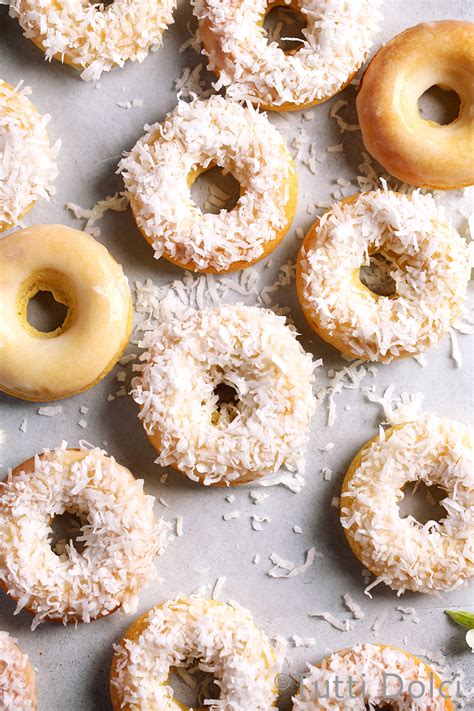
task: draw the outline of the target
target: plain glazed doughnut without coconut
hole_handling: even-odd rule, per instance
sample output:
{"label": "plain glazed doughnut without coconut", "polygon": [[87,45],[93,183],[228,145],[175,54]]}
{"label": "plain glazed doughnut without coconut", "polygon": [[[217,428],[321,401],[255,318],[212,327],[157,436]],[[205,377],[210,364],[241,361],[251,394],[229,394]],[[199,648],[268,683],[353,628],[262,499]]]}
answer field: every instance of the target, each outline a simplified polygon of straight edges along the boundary
{"label": "plain glazed doughnut without coconut", "polygon": [[[297,201],[297,183],[295,166],[283,139],[264,114],[217,96],[208,99],[180,103],[165,119],[163,123],[152,126],[120,164],[135,220],[144,237],[153,247],[156,259],[162,256],[182,268],[210,273],[234,271],[251,265],[268,255],[281,241],[292,223]],[[221,210],[219,214],[203,213],[191,198],[190,187],[200,173],[216,165],[233,174],[241,186],[241,194],[234,210]]]}
{"label": "plain glazed doughnut without coconut", "polygon": [[37,707],[35,684],[35,673],[27,657],[20,649],[16,641],[5,632],[0,632],[0,708],[4,711],[36,711]]}
{"label": "plain glazed doughnut without coconut", "polygon": [[[137,608],[139,591],[155,577],[154,556],[163,551],[169,540],[169,525],[162,520],[156,521],[153,512],[154,498],[143,493],[143,480],[135,480],[131,472],[99,449],[68,449],[64,443],[61,448],[45,451],[14,469],[0,485],[0,585],[17,603],[17,611],[24,608],[34,616],[33,628],[46,619],[62,623],[87,622],[104,617],[121,608],[125,613],[133,613]],[[79,541],[83,547],[82,554],[68,541],[58,542],[53,550],[51,546],[52,520],[66,512],[75,515],[81,522]]]}
{"label": "plain glazed doughnut without coconut", "polygon": [[[2,316],[0,323],[0,390],[19,398],[36,401],[56,400],[81,392],[93,386],[109,372],[120,357],[127,343],[131,329],[132,310],[130,289],[122,268],[102,245],[85,233],[60,225],[40,225],[12,233],[0,240],[0,309]],[[40,291],[50,291],[56,301],[68,306],[67,318],[60,327],[50,332],[42,332],[33,327],[27,320],[28,302]]]}
{"label": "plain glazed doughnut without coconut", "polygon": [[[269,2],[265,0],[235,0],[229,3],[218,0],[192,0],[199,23],[199,36],[209,60],[209,68],[219,76],[214,89],[225,88],[227,98],[255,103],[268,110],[298,110],[326,101],[346,86],[363,63],[371,47],[381,19],[380,0],[296,0]],[[301,48],[285,53],[276,42],[269,43],[263,24],[266,15],[272,7],[291,7],[307,23]]]}
{"label": "plain glazed doughnut without coconut", "polygon": [[51,148],[46,128],[51,117],[47,115],[41,116],[28,98],[31,88],[19,86],[15,88],[0,80],[0,163],[1,169],[0,182],[0,233],[16,225],[28,212],[39,198],[48,199],[54,192],[54,181],[59,173],[55,162],[60,146],[60,140]]}
{"label": "plain glazed doughnut without coconut", "polygon": [[454,711],[454,706],[450,696],[450,683],[443,679],[427,664],[408,652],[386,645],[358,644],[352,647],[335,652],[315,666],[309,665],[309,671],[305,676],[298,693],[294,698],[293,711],[315,711],[319,710],[334,711],[360,711],[364,709],[393,708],[399,711]]}
{"label": "plain glazed doughnut without coconut", "polygon": [[[417,191],[408,196],[384,189],[354,196],[332,206],[312,227],[305,238],[297,260],[297,290],[302,309],[311,328],[323,339],[338,349],[347,357],[382,362],[418,354],[437,344],[460,315],[470,276],[469,251],[465,241],[448,221],[443,208],[437,205],[431,195],[423,195]],[[388,296],[375,293],[362,283],[359,271],[376,253],[388,261],[395,294]]]}
{"label": "plain glazed doughnut without coconut", "polygon": [[[172,465],[192,480],[207,485],[230,485],[248,482],[285,467],[292,472],[303,469],[309,424],[315,409],[315,400],[312,390],[314,364],[310,355],[305,353],[285,319],[266,309],[231,304],[189,312],[184,317],[162,322],[157,329],[146,334],[143,344],[148,350],[140,373],[132,382],[134,399],[140,406],[140,417],[151,443],[159,453],[157,462],[164,466]],[[219,407],[217,391],[222,384],[235,390],[236,401]]]}
{"label": "plain glazed doughnut without coconut", "polygon": [[[341,495],[341,523],[350,546],[363,565],[378,578],[366,591],[381,581],[401,593],[407,590],[416,592],[431,593],[456,589],[474,577],[474,438],[472,430],[463,424],[433,415],[424,415],[412,422],[392,427],[370,441],[361,449],[349,467],[343,483]],[[446,510],[446,518],[422,525],[411,516],[401,519],[398,505],[404,496],[403,489],[409,482],[422,482],[427,486],[435,485],[446,491],[446,496],[440,503]]]}
{"label": "plain glazed doughnut without coconut", "polygon": [[[411,185],[441,189],[458,188],[474,184],[474,163],[472,156],[474,139],[474,23],[450,20],[421,24],[408,29],[387,43],[375,56],[364,75],[357,99],[357,108],[364,144],[370,154],[381,163],[384,168],[397,178]],[[457,92],[461,102],[459,115],[452,123],[445,125],[421,118],[418,107],[418,99],[433,85]]]}
{"label": "plain glazed doughnut without coconut", "polygon": [[147,711],[151,709],[165,711],[188,711],[187,707],[175,699],[169,680],[172,670],[196,665],[202,671],[212,671],[216,684],[220,690],[219,699],[207,699],[205,707],[194,711],[219,708],[235,711],[266,711],[275,705],[277,694],[275,682],[282,660],[280,650],[272,645],[262,631],[257,628],[249,612],[235,604],[225,604],[193,596],[188,598],[181,597],[153,608],[134,623],[116,647],[110,678],[111,697],[114,711]]}
{"label": "plain glazed doughnut without coconut", "polygon": [[98,80],[102,72],[106,72],[116,66],[123,66],[127,60],[142,62],[147,56],[149,51],[155,51],[161,47],[163,31],[173,22],[173,12],[176,6],[176,0],[115,0],[110,4],[92,3],[87,0],[70,0],[66,3],[53,0],[12,0],[10,4],[10,15],[18,20],[25,36],[31,39],[45,54],[47,60],[56,59],[82,71],[81,78],[85,80]]}

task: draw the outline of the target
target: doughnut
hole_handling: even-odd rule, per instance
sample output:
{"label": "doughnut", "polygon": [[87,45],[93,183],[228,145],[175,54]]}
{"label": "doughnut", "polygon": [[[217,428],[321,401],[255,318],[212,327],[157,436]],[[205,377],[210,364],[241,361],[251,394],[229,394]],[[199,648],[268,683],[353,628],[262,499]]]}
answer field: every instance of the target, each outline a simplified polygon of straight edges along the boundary
{"label": "doughnut", "polygon": [[173,21],[173,12],[176,6],[176,0],[115,0],[107,6],[101,3],[91,3],[87,0],[70,0],[66,3],[53,0],[10,0],[10,16],[17,19],[24,32],[24,36],[32,40],[45,54],[45,58],[49,61],[54,58],[82,72],[80,77],[85,80],[98,80],[103,72],[107,72],[116,66],[123,67],[126,61],[143,62],[150,50],[155,51],[162,46],[162,34]]}
{"label": "doughnut", "polygon": [[[153,556],[163,551],[169,540],[169,524],[154,519],[153,508],[154,498],[143,493],[143,480],[135,480],[131,472],[99,449],[67,449],[64,442],[60,448],[44,451],[15,468],[0,485],[0,585],[17,604],[17,611],[24,609],[34,615],[33,628],[46,619],[67,624],[73,622],[88,622],[104,617],[121,608],[126,614],[136,611],[139,590],[154,577]],[[84,546],[82,554],[69,541],[51,548],[52,520],[66,512],[75,515],[81,522],[79,542]]]}
{"label": "doughnut", "polygon": [[[110,371],[120,357],[128,341],[131,329],[132,312],[130,291],[121,266],[115,261],[105,248],[85,233],[60,225],[38,225],[8,235],[0,240],[0,312],[0,390],[24,400],[45,401],[67,397],[92,387]],[[30,300],[40,291],[50,291],[56,301],[68,306],[65,322],[54,331],[42,332],[30,325],[27,319],[27,307]]]}
{"label": "doughnut", "polygon": [[35,686],[35,674],[26,654],[21,651],[16,641],[5,632],[0,632],[0,708],[6,711],[36,711],[37,705]]}
{"label": "doughnut", "polygon": [[[437,206],[431,195],[424,195],[417,191],[409,195],[389,191],[385,189],[357,195],[333,205],[310,229],[304,240],[297,260],[297,288],[299,300],[308,323],[317,334],[348,357],[386,363],[394,359],[416,355],[437,344],[460,314],[470,276],[468,246],[449,222],[442,207]],[[394,281],[395,293],[391,296],[377,295],[361,282],[359,272],[361,266],[369,264],[370,257],[376,253],[389,261],[391,277]]]}
{"label": "doughnut", "polygon": [[[343,528],[350,547],[365,567],[377,577],[376,583],[381,582],[402,593],[406,590],[429,593],[456,589],[474,577],[474,432],[462,424],[430,414],[399,426],[394,426],[368,442],[359,452],[349,467],[342,486],[340,515]],[[423,482],[426,486],[437,485],[447,492],[442,502],[447,516],[438,522],[431,521],[423,526],[410,516],[401,519],[398,504],[404,496],[403,487],[410,482]]]}
{"label": "doughnut", "polygon": [[[132,395],[140,407],[139,416],[151,443],[159,454],[157,462],[163,466],[171,465],[194,481],[207,485],[230,485],[246,483],[285,467],[291,471],[302,471],[310,421],[316,408],[312,389],[314,364],[310,355],[305,353],[285,319],[266,309],[224,303],[217,307],[194,311],[182,318],[170,319],[146,334],[142,345],[148,348],[139,374],[132,382]],[[223,384],[234,389],[237,401],[219,407],[216,389]]]}
{"label": "doughnut", "polygon": [[[227,98],[252,102],[267,110],[298,110],[324,102],[340,91],[351,81],[366,58],[379,27],[381,0],[279,0],[268,2],[264,0],[236,0],[226,3],[219,0],[193,0],[194,10],[199,22],[198,34],[208,58],[208,68],[219,76],[214,88],[218,91],[225,87]],[[276,6],[291,8],[306,21],[307,27],[303,32],[305,38],[298,49],[288,52],[283,51],[276,42],[269,43],[263,24],[265,15]]]}
{"label": "doughnut", "polygon": [[110,689],[114,711],[145,711],[152,708],[170,711],[188,711],[185,705],[175,700],[173,690],[168,683],[172,670],[196,663],[202,671],[212,672],[220,692],[219,700],[206,700],[206,707],[195,711],[218,708],[240,711],[266,711],[275,705],[277,695],[275,680],[282,661],[280,649],[273,646],[262,631],[256,627],[250,613],[234,603],[228,604],[203,599],[196,596],[180,597],[153,608],[136,620],[116,647],[110,675]]}
{"label": "doughnut", "polygon": [[51,118],[49,115],[40,115],[34,106],[27,97],[31,92],[31,88],[18,86],[14,88],[0,79],[0,233],[16,225],[28,212],[39,198],[48,199],[54,192],[54,182],[59,172],[55,162],[60,146],[60,140],[51,148],[46,128]]}
{"label": "doughnut", "polygon": [[440,679],[439,675],[427,664],[408,652],[388,645],[358,644],[352,647],[335,652],[315,666],[309,665],[309,672],[305,675],[298,693],[294,698],[293,711],[316,711],[316,709],[355,711],[361,709],[393,708],[414,711],[454,711],[454,706],[450,697],[449,682]]}
{"label": "doughnut", "polygon": [[[297,183],[295,166],[283,139],[264,114],[217,96],[204,100],[197,99],[189,103],[181,102],[165,119],[163,123],[153,125],[120,164],[135,220],[145,239],[152,245],[157,259],[161,256],[184,269],[210,273],[234,271],[253,264],[268,255],[281,241],[292,223],[297,203]],[[189,189],[200,173],[216,165],[233,174],[241,186],[241,195],[234,210],[221,210],[219,214],[203,213],[192,199]]]}
{"label": "doughnut", "polygon": [[[406,30],[386,44],[375,56],[364,75],[357,98],[357,109],[364,144],[369,153],[388,171],[398,179],[412,185],[446,190],[472,185],[474,181],[474,163],[472,159],[472,147],[474,143],[474,89],[472,78],[474,71],[474,23],[450,20],[419,24]],[[424,120],[419,113],[418,100],[433,85],[457,92],[461,102],[459,116],[450,125],[442,125],[432,120]]]}

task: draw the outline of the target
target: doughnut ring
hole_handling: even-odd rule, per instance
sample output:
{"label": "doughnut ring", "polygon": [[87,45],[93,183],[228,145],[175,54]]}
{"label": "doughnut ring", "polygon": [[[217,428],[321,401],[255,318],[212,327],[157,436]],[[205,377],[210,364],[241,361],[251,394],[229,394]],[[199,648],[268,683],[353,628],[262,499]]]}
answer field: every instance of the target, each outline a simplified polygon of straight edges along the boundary
{"label": "doughnut ring", "polygon": [[173,22],[173,12],[176,6],[176,0],[115,0],[107,6],[101,3],[92,4],[87,0],[70,0],[66,3],[59,3],[54,0],[12,0],[10,4],[10,16],[17,19],[24,32],[44,53],[47,60],[54,58],[82,72],[80,77],[85,80],[98,80],[103,72],[108,72],[115,66],[123,66],[127,60],[142,63],[150,50],[155,51],[161,47],[163,31]]}
{"label": "doughnut ring", "polygon": [[[98,449],[67,449],[64,442],[61,448],[46,451],[16,467],[0,485],[0,585],[17,604],[17,612],[24,608],[34,616],[32,629],[46,619],[61,623],[88,622],[107,616],[121,607],[128,614],[136,610],[139,590],[154,577],[153,557],[165,548],[169,539],[169,524],[154,519],[153,508],[154,498],[143,493],[143,480],[135,480],[130,471]],[[84,547],[82,554],[70,542],[51,548],[52,519],[66,512],[76,515],[82,523],[79,541]]]}
{"label": "doughnut ring", "polygon": [[[165,119],[163,123],[152,126],[120,164],[135,220],[144,237],[153,247],[156,259],[162,256],[182,268],[211,273],[234,271],[251,265],[268,255],[280,242],[290,227],[296,210],[297,194],[296,168],[283,139],[264,114],[216,96],[206,99],[180,103]],[[221,210],[219,214],[203,213],[192,199],[189,189],[200,173],[216,165],[233,174],[241,186],[241,195],[234,210]]]}
{"label": "doughnut ring", "polygon": [[[194,10],[199,22],[198,34],[209,60],[208,68],[217,74],[218,80],[214,87],[218,91],[225,86],[227,98],[256,103],[266,110],[298,110],[324,102],[343,89],[353,78],[364,61],[371,47],[381,19],[380,0],[357,0],[349,3],[342,0],[277,0],[269,3],[265,0],[235,0],[229,4],[217,0],[193,0]],[[301,48],[286,53],[274,42],[270,42],[263,26],[264,19],[272,7],[290,7],[307,22]]]}
{"label": "doughnut ring", "polygon": [[58,174],[55,161],[61,144],[59,139],[52,148],[49,142],[46,128],[52,116],[47,115],[41,116],[27,97],[32,92],[29,87],[20,88],[20,85],[14,88],[0,79],[0,163],[2,167],[0,186],[0,233],[16,225],[29,211],[38,199],[43,198],[48,199],[54,192],[53,184]]}
{"label": "doughnut ring", "polygon": [[372,709],[389,707],[419,711],[454,711],[454,705],[450,697],[449,682],[442,680],[430,666],[410,653],[387,645],[359,644],[352,647],[335,652],[315,666],[309,666],[309,673],[305,676],[298,693],[294,698],[293,711],[316,711],[317,709],[355,711],[363,708]]}
{"label": "doughnut ring", "polygon": [[[292,471],[300,471],[304,465],[304,454],[310,421],[315,409],[315,400],[312,390],[314,364],[310,355],[305,353],[285,319],[266,309],[228,304],[193,312],[180,319],[169,320],[147,334],[143,345],[149,349],[140,373],[132,382],[132,395],[141,408],[139,415],[149,439],[159,454],[157,462],[163,466],[172,465],[192,480],[207,485],[230,485],[246,483],[279,470],[283,466]],[[216,391],[222,383],[236,391],[234,402],[219,407]]]}
{"label": "doughnut ring", "polygon": [[[312,227],[304,239],[297,261],[297,287],[299,300],[308,323],[319,336],[350,358],[384,362],[421,353],[437,343],[459,316],[470,276],[469,251],[466,243],[449,222],[442,207],[437,206],[432,196],[415,192],[408,196],[384,189],[354,196],[332,206]],[[374,293],[361,282],[359,272],[361,265],[368,264],[372,254],[379,254],[387,260],[394,285],[394,295],[385,296]]]}
{"label": "doughnut ring", "polygon": [[[474,23],[450,20],[420,24],[406,30],[386,44],[377,54],[365,72],[357,99],[357,109],[364,143],[367,150],[387,170],[398,179],[415,186],[439,189],[454,189],[474,184],[474,164],[472,160],[472,147],[474,143],[474,89],[472,78],[474,71]],[[433,85],[457,92],[462,103],[458,117],[447,126],[431,120],[423,120],[418,109],[418,99]]]}
{"label": "doughnut ring", "polygon": [[218,708],[231,708],[235,711],[266,711],[275,705],[277,694],[275,680],[282,660],[280,650],[272,645],[262,631],[257,628],[249,612],[235,604],[225,604],[193,596],[188,598],[182,597],[155,607],[135,621],[117,645],[110,674],[110,689],[114,711],[144,711],[150,708],[188,711],[186,706],[174,699],[174,693],[168,682],[174,668],[187,667],[190,661],[196,661],[202,671],[212,671],[220,691],[219,700],[206,699],[206,707],[195,711]]}
{"label": "doughnut ring", "polygon": [[[356,556],[378,578],[374,584],[381,582],[402,593],[406,590],[428,593],[456,589],[474,577],[474,439],[472,431],[465,425],[432,415],[426,415],[413,422],[391,428],[368,442],[355,457],[348,470],[343,483],[341,497],[341,522],[348,542]],[[412,517],[400,518],[398,504],[404,496],[403,488],[407,483],[421,481],[428,486],[436,485],[447,491],[446,498],[440,502],[446,510],[446,518],[422,525]]]}
{"label": "doughnut ring", "polygon": [[[131,294],[121,266],[115,261],[105,248],[85,233],[60,225],[40,225],[12,233],[0,240],[0,307],[2,314],[0,322],[0,390],[19,398],[36,401],[56,400],[81,392],[93,386],[111,370],[121,355],[128,341],[131,329]],[[30,325],[27,319],[27,307],[30,300],[40,291],[51,291],[56,301],[68,306],[67,318],[60,327],[50,332],[42,332]]]}
{"label": "doughnut ring", "polygon": [[26,655],[20,649],[16,641],[5,632],[0,632],[0,707],[6,711],[36,711],[37,707],[35,684],[35,672]]}

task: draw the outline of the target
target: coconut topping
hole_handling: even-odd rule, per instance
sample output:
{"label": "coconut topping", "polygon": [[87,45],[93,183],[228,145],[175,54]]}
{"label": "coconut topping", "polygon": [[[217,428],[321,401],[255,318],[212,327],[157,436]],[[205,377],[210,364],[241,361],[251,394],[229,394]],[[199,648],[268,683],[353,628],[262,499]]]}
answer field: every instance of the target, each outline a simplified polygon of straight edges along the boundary
{"label": "coconut topping", "polygon": [[220,692],[220,699],[206,699],[206,707],[238,711],[267,711],[276,698],[275,681],[282,659],[281,649],[274,647],[256,626],[249,612],[233,603],[225,604],[193,596],[188,598],[181,597],[154,608],[147,615],[146,626],[137,639],[124,638],[116,648],[112,678],[112,685],[120,701],[119,708],[134,709],[170,709],[180,708],[174,700],[173,689],[167,684],[172,668],[184,669],[195,662],[201,671],[212,673]]}
{"label": "coconut topping", "polygon": [[[182,102],[165,119],[163,123],[147,127],[147,132],[119,165],[138,226],[153,247],[156,259],[163,255],[192,269],[224,271],[237,262],[253,262],[263,255],[266,246],[288,222],[286,210],[290,197],[290,178],[295,172],[293,162],[281,136],[264,115],[251,108],[227,101],[218,95],[205,100],[195,100],[190,103]],[[222,209],[218,214],[203,213],[192,200],[188,180],[195,170],[205,170],[217,164],[225,171],[231,172],[241,185],[241,197],[233,210]]]}
{"label": "coconut topping", "polygon": [[47,61],[56,58],[82,70],[81,78],[85,80],[98,80],[102,74],[115,66],[123,66],[126,61],[142,62],[148,55],[149,50],[155,51],[161,47],[163,31],[173,22],[173,12],[176,6],[176,0],[115,0],[109,5],[91,3],[87,0],[69,0],[59,3],[52,0],[10,0],[10,15],[18,20],[26,37],[30,38],[43,48]]}
{"label": "coconut topping", "polygon": [[[217,73],[218,79],[214,86],[217,91],[224,87],[229,98],[257,102],[277,107],[288,103],[300,105],[327,99],[343,88],[363,63],[372,45],[382,17],[380,12],[381,0],[297,0],[296,5],[308,26],[303,32],[304,39],[295,52],[286,54],[275,41],[270,41],[261,24],[270,4],[265,0],[235,0],[229,3],[218,0],[193,0],[196,15],[199,19],[199,35],[209,59],[209,68]],[[291,5],[290,0],[285,0],[285,4]]]}
{"label": "coconut topping", "polygon": [[[62,447],[36,456],[33,464],[14,470],[0,486],[0,580],[10,596],[17,601],[17,612],[26,607],[35,616],[33,627],[45,619],[61,620],[65,624],[72,621],[88,622],[108,614],[121,607],[127,614],[136,610],[138,592],[154,576],[153,557],[165,549],[169,539],[169,525],[161,520],[155,521],[153,510],[154,498],[143,493],[143,481],[134,479],[130,472],[97,448],[90,450],[67,450],[64,442]],[[81,519],[80,535],[77,540],[85,549],[80,554],[71,542],[66,542],[56,554],[51,547],[51,520],[67,511]]]}
{"label": "coconut topping", "polygon": [[[341,497],[341,522],[351,545],[366,568],[378,577],[372,585],[383,582],[402,593],[407,590],[429,593],[458,588],[474,576],[474,439],[472,431],[465,425],[429,414],[420,417],[415,421],[388,430],[363,450],[360,463],[347,481]],[[446,496],[440,503],[446,510],[446,517],[439,521],[429,521],[423,525],[410,516],[401,519],[398,505],[404,495],[403,488],[407,483],[420,481],[428,486],[437,485],[446,491]]]}
{"label": "coconut topping", "polygon": [[313,711],[317,709],[355,711],[364,708],[376,709],[387,703],[391,706],[395,700],[397,711],[446,711],[446,696],[449,692],[449,685],[444,685],[441,691],[433,677],[434,673],[428,666],[411,655],[395,648],[370,644],[358,644],[351,648],[334,653],[317,666],[308,665],[309,669],[294,700],[293,711]]}
{"label": "coconut topping", "polygon": [[[326,332],[330,339],[336,339],[341,350],[353,357],[384,362],[405,355],[414,355],[435,345],[458,317],[465,299],[470,273],[468,246],[448,221],[444,209],[436,204],[432,196],[415,191],[409,196],[383,189],[359,195],[353,202],[335,204],[321,219],[308,243],[302,247],[299,259],[302,299],[306,315],[319,331]],[[371,292],[359,279],[359,268],[369,263],[370,256],[376,252],[390,262],[390,275],[395,285],[395,295],[380,296]]]}
{"label": "coconut topping", "polygon": [[[158,438],[160,453],[157,462],[164,466],[173,465],[193,480],[206,484],[241,482],[275,472],[284,466],[291,471],[300,471],[304,464],[303,454],[308,438],[308,427],[315,408],[315,401],[312,390],[314,364],[310,355],[305,353],[285,319],[265,309],[235,305],[223,305],[188,313],[185,318],[164,321],[146,334],[142,345],[148,349],[140,375],[132,381],[134,399],[141,407],[140,417],[148,434]],[[217,385],[228,385],[236,391],[236,401],[218,405]]]}
{"label": "coconut topping", "polygon": [[26,654],[22,653],[15,640],[5,632],[0,632],[0,708],[4,711],[36,711],[36,698],[34,684],[34,673]]}
{"label": "coconut topping", "polygon": [[15,88],[0,80],[0,232],[17,224],[33,203],[42,198],[47,199],[54,193],[53,184],[59,172],[55,162],[60,146],[60,140],[52,148],[49,142],[46,128],[51,118],[49,115],[40,115],[27,97],[32,92],[28,86],[23,88],[19,85]]}

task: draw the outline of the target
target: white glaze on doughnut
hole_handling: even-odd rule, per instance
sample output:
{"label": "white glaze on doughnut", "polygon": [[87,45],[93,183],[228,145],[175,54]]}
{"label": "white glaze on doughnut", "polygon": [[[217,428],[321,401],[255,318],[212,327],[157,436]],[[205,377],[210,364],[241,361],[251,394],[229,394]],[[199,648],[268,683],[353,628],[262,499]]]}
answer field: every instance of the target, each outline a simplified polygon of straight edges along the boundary
{"label": "white glaze on doughnut", "polygon": [[[160,455],[157,461],[164,466],[173,465],[193,480],[206,484],[242,483],[276,471],[283,466],[292,471],[301,470],[304,464],[303,454],[308,438],[308,427],[315,408],[315,400],[312,390],[314,364],[310,355],[305,353],[285,319],[268,310],[240,305],[223,305],[190,313],[185,319],[163,322],[157,329],[146,334],[144,344],[149,350],[141,373],[133,382],[133,396],[141,408],[140,417],[152,441],[159,445]],[[222,382],[234,387],[240,400],[234,408],[223,408],[219,417],[216,409],[217,399],[213,389]]]}

